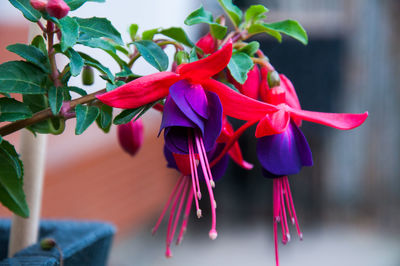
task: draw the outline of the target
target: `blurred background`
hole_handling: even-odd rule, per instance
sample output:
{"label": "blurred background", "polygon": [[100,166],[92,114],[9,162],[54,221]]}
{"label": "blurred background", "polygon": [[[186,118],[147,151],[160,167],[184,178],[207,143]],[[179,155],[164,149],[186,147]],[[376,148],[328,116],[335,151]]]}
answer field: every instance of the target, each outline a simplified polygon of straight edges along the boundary
{"label": "blurred background", "polygon": [[[400,18],[400,2],[396,0],[287,0],[238,1],[233,1],[243,9],[252,4],[265,4],[270,10],[268,21],[296,18],[307,30],[310,38],[308,47],[286,37],[281,44],[271,38],[257,38],[263,50],[277,70],[290,78],[297,90],[303,109],[330,112],[361,112],[368,110],[370,115],[365,124],[353,131],[341,131],[305,122],[302,129],[313,151],[314,166],[290,178],[292,189],[300,224],[303,230],[304,240],[300,242],[292,226],[292,241],[286,246],[280,245],[281,265],[363,265],[400,266],[400,118],[399,92],[400,72]],[[161,116],[155,112],[149,112],[144,118],[146,135],[144,146],[137,156],[132,158],[119,148],[114,128],[107,136],[94,126],[77,138],[74,134],[75,121],[68,121],[66,131],[62,136],[49,136],[42,214],[44,218],[105,220],[114,223],[118,228],[109,265],[274,265],[272,226],[272,181],[263,178],[255,154],[254,129],[239,139],[245,159],[256,165],[252,171],[245,171],[231,163],[228,171],[215,190],[218,206],[217,213],[219,237],[215,242],[207,239],[210,222],[207,202],[203,200],[204,218],[198,220],[192,215],[185,238],[181,246],[172,248],[174,258],[164,258],[166,220],[154,238],[150,232],[178,177],[175,171],[167,169],[162,153],[162,139],[156,138]],[[139,23],[141,31],[157,27],[181,26],[188,30],[194,41],[208,30],[200,26],[186,27],[183,23],[184,18],[201,4],[216,15],[223,12],[215,0],[199,1],[175,0],[165,1],[149,0],[138,3],[119,0],[109,0],[106,4],[88,3],[73,14],[85,17],[96,16],[109,18],[127,41],[129,23]],[[9,44],[27,41],[28,25],[19,12],[6,1],[0,1],[0,63],[18,58],[4,49]],[[117,68],[107,55],[92,49],[91,54],[102,62]],[[134,70],[141,74],[155,72],[152,68],[143,63]],[[6,138],[18,146],[18,133]],[[8,218],[11,213],[1,206],[0,214]],[[99,78],[92,89],[97,90],[104,85]],[[73,81],[80,86],[80,78]],[[241,124],[237,121],[232,121],[237,126]]]}

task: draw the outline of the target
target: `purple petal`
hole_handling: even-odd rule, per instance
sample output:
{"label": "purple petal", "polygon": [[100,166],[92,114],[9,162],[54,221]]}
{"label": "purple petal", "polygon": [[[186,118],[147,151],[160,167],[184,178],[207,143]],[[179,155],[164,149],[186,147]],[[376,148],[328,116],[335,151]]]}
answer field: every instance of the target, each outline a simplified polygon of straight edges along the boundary
{"label": "purple petal", "polygon": [[173,99],[172,98],[168,96],[166,99],[162,120],[160,128],[160,133],[164,128],[178,126],[185,127],[196,128],[196,124],[195,124],[187,117],[184,114],[177,106]]}
{"label": "purple petal", "polygon": [[173,100],[176,104],[177,107],[181,110],[184,115],[188,118],[195,124],[196,124],[203,134],[204,134],[204,122],[201,116],[200,116],[193,110],[191,106],[188,102],[185,97],[185,93],[186,91],[191,89],[191,84],[184,80],[182,80],[177,82],[170,87],[170,95]]}
{"label": "purple petal", "polygon": [[171,151],[175,153],[182,154],[187,154],[189,153],[188,146],[188,128],[184,127],[169,127],[164,130],[164,136],[165,144],[168,148]]}
{"label": "purple petal", "polygon": [[184,92],[186,100],[193,110],[199,115],[205,119],[208,119],[209,115],[207,107],[208,106],[207,99],[205,92],[202,86],[198,84],[191,84]]}
{"label": "purple petal", "polygon": [[172,153],[167,147],[168,146],[164,145],[164,157],[166,158],[167,162],[167,167],[177,169],[178,171],[178,168]]}
{"label": "purple petal", "polygon": [[292,122],[284,133],[259,138],[257,144],[257,156],[263,168],[272,174],[278,176],[282,176],[295,174],[299,172],[303,166],[312,166],[313,162],[310,148],[304,136],[298,127]]}
{"label": "purple petal", "polygon": [[221,132],[222,126],[222,106],[218,96],[215,93],[207,91],[208,107],[208,111],[210,115],[208,120],[205,122],[205,126],[203,138],[204,144],[206,151],[210,151],[215,145],[217,139]]}

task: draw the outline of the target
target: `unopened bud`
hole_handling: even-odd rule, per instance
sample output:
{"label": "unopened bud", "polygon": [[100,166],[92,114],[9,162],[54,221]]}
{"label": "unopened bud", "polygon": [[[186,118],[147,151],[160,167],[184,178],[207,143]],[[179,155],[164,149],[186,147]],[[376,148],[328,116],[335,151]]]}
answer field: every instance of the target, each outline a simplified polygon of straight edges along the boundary
{"label": "unopened bud", "polygon": [[125,124],[119,125],[118,128],[118,139],[121,146],[126,152],[132,156],[133,156],[137,153],[141,146],[142,146],[144,137],[143,134],[143,124],[141,119],[137,119],[136,121],[131,121]]}
{"label": "unopened bud", "polygon": [[49,0],[46,7],[46,10],[50,16],[60,19],[66,16],[70,10],[70,7],[62,0]]}
{"label": "unopened bud", "polygon": [[83,70],[82,71],[82,81],[83,85],[92,85],[94,82],[94,73],[92,67],[88,66],[84,66]]}
{"label": "unopened bud", "polygon": [[269,87],[272,88],[280,85],[280,78],[278,72],[274,70],[275,71],[268,72],[267,80],[268,82]]}
{"label": "unopened bud", "polygon": [[44,250],[50,250],[56,246],[56,241],[54,239],[50,238],[45,238],[40,241],[40,247]]}
{"label": "unopened bud", "polygon": [[46,8],[46,6],[48,2],[47,0],[30,0],[30,3],[34,9],[41,11],[44,11]]}
{"label": "unopened bud", "polygon": [[175,55],[175,63],[176,61],[177,65],[179,65],[183,63],[188,63],[189,61],[189,54],[187,52],[183,51],[178,51]]}

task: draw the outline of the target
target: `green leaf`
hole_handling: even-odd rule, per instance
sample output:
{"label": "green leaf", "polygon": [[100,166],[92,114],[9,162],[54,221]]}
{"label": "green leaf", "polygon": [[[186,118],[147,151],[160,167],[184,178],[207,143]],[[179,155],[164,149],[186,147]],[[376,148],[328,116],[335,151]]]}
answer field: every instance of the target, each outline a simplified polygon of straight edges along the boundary
{"label": "green leaf", "polygon": [[161,30],[159,33],[164,35],[181,43],[187,46],[192,48],[194,45],[192,41],[189,38],[183,29],[179,27],[172,27],[170,28]]}
{"label": "green leaf", "polygon": [[208,24],[213,23],[213,17],[211,13],[205,10],[204,10],[203,6],[200,6],[200,8],[194,11],[185,19],[184,23],[189,26],[201,23],[206,23]]}
{"label": "green leaf", "polygon": [[47,75],[42,71],[38,68],[28,63],[20,61],[10,61],[0,65],[0,92],[11,93],[33,94],[37,94],[46,93],[46,89],[42,87],[42,83],[43,83]]}
{"label": "green leaf", "polygon": [[96,122],[99,128],[100,128],[106,133],[108,133],[110,130],[112,123],[112,114],[113,108],[107,105],[102,105],[100,109],[100,115],[97,117]]}
{"label": "green leaf", "polygon": [[102,3],[106,1],[104,0],[64,0],[68,5],[70,7],[71,11],[78,9],[81,6],[86,2],[95,2]]}
{"label": "green leaf", "polygon": [[28,106],[23,103],[11,98],[0,98],[0,122],[9,121],[11,122],[28,118],[32,116],[32,113]]}
{"label": "green leaf", "polygon": [[37,48],[42,51],[42,53],[46,55],[48,54],[45,41],[44,40],[42,36],[40,35],[38,35],[34,37],[31,43],[31,44]]}
{"label": "green leaf", "polygon": [[131,24],[128,31],[130,35],[131,40],[134,41],[135,41],[137,32],[139,27],[138,26],[137,24]]}
{"label": "green leaf", "polygon": [[113,27],[110,21],[105,18],[100,18],[96,17],[88,18],[84,19],[75,17],[75,21],[79,24],[80,33],[84,35],[84,39],[97,38],[105,37],[110,39],[123,46],[123,41],[122,41],[120,33]]}
{"label": "green leaf", "polygon": [[57,87],[51,86],[53,87],[50,87],[48,94],[49,103],[51,110],[54,115],[57,115],[59,112],[63,103],[63,90],[61,87]]}
{"label": "green leaf", "polygon": [[297,21],[293,20],[285,20],[283,21],[271,23],[263,23],[263,26],[269,29],[274,30],[278,32],[283,33],[296,39],[305,45],[308,43],[308,38],[307,34],[305,30]]}
{"label": "green leaf", "polygon": [[168,67],[169,62],[168,61],[168,57],[165,53],[158,45],[151,41],[145,40],[141,40],[143,41],[138,41],[134,42],[134,44],[144,59],[150,64],[160,71],[165,71]]}
{"label": "green leaf", "polygon": [[88,93],[84,90],[78,87],[72,86],[70,87],[68,87],[67,90],[70,91],[74,92],[82,96],[88,95],[86,94]]}
{"label": "green leaf", "polygon": [[78,104],[75,108],[76,116],[76,123],[75,134],[78,135],[82,134],[96,119],[100,112],[98,107]]}
{"label": "green leaf", "polygon": [[[60,134],[64,131],[65,127],[65,120],[59,116],[54,118],[48,119],[29,126],[28,129],[34,132],[43,133],[41,134],[46,134],[50,133],[55,135]],[[27,104],[33,113],[36,113],[45,109],[49,108],[48,102],[49,102],[48,98],[44,95],[23,95],[23,100],[25,104]]]}
{"label": "green leaf", "polygon": [[79,27],[78,23],[72,18],[67,16],[59,20],[59,26],[62,34],[61,43],[60,41],[62,53],[63,52],[64,52],[69,48],[73,47],[76,43],[78,39],[79,35]]}
{"label": "green leaf", "polygon": [[239,49],[238,52],[242,52],[248,54],[246,55],[253,56],[258,50],[260,45],[259,44],[257,41],[253,41],[251,42],[245,46]]}
{"label": "green leaf", "polygon": [[201,23],[205,23],[210,25],[210,29],[211,33],[215,38],[220,39],[224,39],[222,38],[226,35],[227,29],[227,27],[221,25],[215,22],[211,13],[207,11],[201,6],[200,7],[200,8],[191,13],[185,20],[184,23],[189,26]]}
{"label": "green leaf", "polygon": [[0,143],[0,202],[6,207],[14,213],[20,216],[25,218],[29,217],[29,209],[25,199],[25,195],[23,189],[23,166],[22,162],[19,157],[14,148],[10,143],[3,139]]}
{"label": "green leaf", "polygon": [[247,74],[249,70],[253,67],[254,64],[251,59],[247,54],[239,52],[232,55],[231,59],[228,65],[228,68],[232,76],[235,80],[241,84],[244,84],[247,78]]}
{"label": "green leaf", "polygon": [[41,50],[32,45],[21,44],[20,43],[16,44],[10,45],[6,47],[7,50],[16,54],[20,56],[29,62],[30,62],[42,69],[45,73],[50,73],[50,66],[48,58]]}
{"label": "green leaf", "polygon": [[9,1],[11,4],[22,12],[25,18],[33,22],[38,22],[41,17],[41,13],[37,10],[32,7],[30,3],[30,0],[9,0]]}
{"label": "green leaf", "polygon": [[282,41],[282,37],[280,33],[278,31],[265,27],[264,24],[263,24],[255,23],[257,24],[253,24],[249,27],[248,32],[249,34],[266,33],[271,36],[275,38],[280,42]]}
{"label": "green leaf", "polygon": [[193,62],[199,60],[196,49],[198,47],[196,47],[192,49],[189,54],[189,62]]}
{"label": "green leaf", "polygon": [[143,107],[137,107],[139,108],[130,109],[126,109],[124,110],[119,114],[115,117],[113,123],[116,125],[125,124],[129,122],[137,115],[143,110]]}
{"label": "green leaf", "polygon": [[215,37],[217,39],[222,40],[225,36],[227,32],[227,27],[221,25],[216,23],[212,23],[211,25],[210,23],[210,31],[213,37]]}
{"label": "green leaf", "polygon": [[79,55],[85,60],[84,63],[85,64],[91,66],[95,68],[107,76],[107,80],[108,80],[112,83],[114,83],[114,77],[110,70],[106,67],[101,64],[100,62],[86,54],[81,52],[79,52]]}
{"label": "green leaf", "polygon": [[246,10],[245,15],[245,21],[248,23],[255,22],[261,19],[265,18],[264,14],[270,11],[264,6],[262,5],[252,5]]}
{"label": "green leaf", "polygon": [[155,34],[157,34],[160,29],[161,28],[156,28],[148,30],[147,30],[142,33],[142,39],[145,40],[153,40]]}
{"label": "green leaf", "polygon": [[224,10],[228,15],[235,26],[236,27],[238,27],[241,22],[243,15],[243,14],[239,7],[238,7],[232,3],[232,0],[218,0],[218,1]]}
{"label": "green leaf", "polygon": [[[92,48],[97,48],[108,51],[113,51],[115,54],[116,50],[115,47],[107,41],[100,38],[94,38],[84,39],[80,38],[77,42],[81,44]],[[86,35],[85,37],[87,37]]]}
{"label": "green leaf", "polygon": [[70,64],[69,62],[71,74],[73,76],[78,76],[80,73],[84,65],[84,61],[80,54],[71,48],[69,48],[68,51],[69,56],[70,60]]}

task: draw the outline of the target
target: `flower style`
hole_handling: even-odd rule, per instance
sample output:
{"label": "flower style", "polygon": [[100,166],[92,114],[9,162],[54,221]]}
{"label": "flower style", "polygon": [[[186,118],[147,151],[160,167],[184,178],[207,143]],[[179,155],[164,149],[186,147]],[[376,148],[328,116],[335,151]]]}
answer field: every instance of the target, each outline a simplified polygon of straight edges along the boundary
{"label": "flower style", "polygon": [[[228,165],[228,156],[226,156],[213,167],[205,172],[203,168],[199,166],[196,155],[194,159],[192,155],[177,154],[169,150],[167,146],[164,146],[164,154],[167,161],[167,167],[174,168],[180,172],[181,176],[175,186],[167,202],[164,207],[162,212],[153,229],[152,233],[155,234],[169,207],[171,207],[168,222],[166,241],[166,250],[165,254],[167,258],[172,257],[171,249],[170,249],[181,215],[184,202],[186,202],[183,212],[183,216],[180,230],[176,241],[176,245],[180,244],[186,231],[189,216],[192,204],[196,194],[200,192],[190,189],[194,187],[191,183],[196,182],[199,186],[199,181],[204,182],[209,170],[215,181],[218,181],[223,175]],[[209,158],[214,158],[223,148],[224,144],[218,144],[210,152],[206,153]],[[201,217],[201,210],[200,213],[197,205],[197,216]],[[214,238],[214,235],[209,236]]]}

